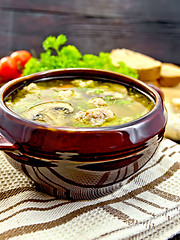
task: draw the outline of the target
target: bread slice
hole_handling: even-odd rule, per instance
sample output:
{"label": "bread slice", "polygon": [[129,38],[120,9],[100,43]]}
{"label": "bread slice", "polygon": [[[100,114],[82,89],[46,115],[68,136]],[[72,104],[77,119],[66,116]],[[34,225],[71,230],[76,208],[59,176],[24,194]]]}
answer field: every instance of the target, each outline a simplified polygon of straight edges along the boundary
{"label": "bread slice", "polygon": [[176,141],[180,141],[180,83],[175,87],[161,87],[160,89],[163,91],[165,100],[164,99],[164,103],[168,112],[168,118],[166,127],[165,132],[165,137],[169,138]]}
{"label": "bread slice", "polygon": [[127,66],[133,69],[137,70],[139,76],[138,79],[139,79],[146,82],[147,81],[151,81],[151,82],[155,81],[160,77],[161,63],[161,62],[154,59],[150,57],[143,54],[126,49],[122,48],[124,49],[113,49],[110,54],[110,56],[111,60],[114,65],[118,66],[121,61],[126,63]]}
{"label": "bread slice", "polygon": [[165,102],[165,105],[168,112],[168,119],[165,131],[165,137],[169,138],[176,141],[180,141],[180,112],[175,111],[173,104],[172,104],[169,102]]}
{"label": "bread slice", "polygon": [[174,64],[170,63],[162,63],[161,71],[161,75],[159,79],[158,80],[159,84],[164,87],[173,87],[177,85],[180,81],[180,67]]}

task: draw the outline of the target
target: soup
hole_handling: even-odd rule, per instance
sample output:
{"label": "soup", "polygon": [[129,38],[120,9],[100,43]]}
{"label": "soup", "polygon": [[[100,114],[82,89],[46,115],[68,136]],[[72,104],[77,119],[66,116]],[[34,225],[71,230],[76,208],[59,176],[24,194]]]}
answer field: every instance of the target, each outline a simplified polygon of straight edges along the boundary
{"label": "soup", "polygon": [[129,87],[113,82],[107,82],[95,80],[77,79],[70,80],[64,79],[66,80],[52,80],[33,83],[15,91],[8,96],[5,101],[6,105],[13,111],[24,118],[41,123],[44,123],[56,126],[90,127],[102,127],[123,124],[134,120],[148,113],[153,108],[154,103],[151,99],[134,88]]}

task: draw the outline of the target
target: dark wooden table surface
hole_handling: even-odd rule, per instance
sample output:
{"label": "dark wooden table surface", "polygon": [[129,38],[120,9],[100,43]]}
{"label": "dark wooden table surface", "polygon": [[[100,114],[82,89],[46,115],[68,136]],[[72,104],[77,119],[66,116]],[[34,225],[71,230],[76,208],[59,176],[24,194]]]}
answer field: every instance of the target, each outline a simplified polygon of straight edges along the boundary
{"label": "dark wooden table surface", "polygon": [[74,45],[83,53],[90,53],[97,54],[101,51],[108,52],[115,48],[127,48],[144,53],[165,62],[172,62],[176,64],[180,64],[180,0],[124,0],[0,0],[0,57],[7,55],[13,51],[23,49],[31,50],[35,51],[37,55],[42,51],[41,42],[49,35],[54,35],[65,34],[68,39],[68,44]]}

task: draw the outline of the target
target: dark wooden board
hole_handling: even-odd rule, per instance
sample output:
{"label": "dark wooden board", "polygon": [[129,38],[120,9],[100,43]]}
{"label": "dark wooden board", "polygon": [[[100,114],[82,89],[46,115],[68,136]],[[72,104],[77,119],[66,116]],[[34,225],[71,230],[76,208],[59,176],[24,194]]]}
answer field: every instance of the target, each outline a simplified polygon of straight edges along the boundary
{"label": "dark wooden board", "polygon": [[108,52],[115,48],[126,48],[141,52],[148,55],[165,62],[172,62],[180,65],[180,0],[165,1],[161,0],[153,0],[149,1],[145,0],[93,0],[89,1],[85,0],[38,0],[34,1],[30,0],[0,0],[0,57],[7,55],[11,52],[16,50],[25,49],[34,51],[38,55],[42,50],[41,43],[47,36],[52,35],[65,34],[68,39],[68,44],[73,44],[83,53],[90,53],[97,54],[101,51]]}

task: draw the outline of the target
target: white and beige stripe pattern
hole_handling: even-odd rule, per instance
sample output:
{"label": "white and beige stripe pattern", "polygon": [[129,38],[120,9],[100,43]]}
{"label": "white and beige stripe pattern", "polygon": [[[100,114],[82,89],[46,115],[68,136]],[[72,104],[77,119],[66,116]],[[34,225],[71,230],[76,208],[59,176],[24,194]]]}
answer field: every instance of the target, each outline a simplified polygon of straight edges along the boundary
{"label": "white and beige stripe pattern", "polygon": [[27,239],[34,240],[38,239],[49,240],[55,239],[68,240],[106,240],[129,239],[167,239],[180,231],[180,145],[164,138],[157,152],[150,162],[143,167],[135,176],[129,178],[123,182],[123,186],[118,191],[104,197],[88,201],[77,201],[59,200],[38,191],[32,182],[12,168],[4,157],[3,152],[0,152],[0,239],[22,240]]}

